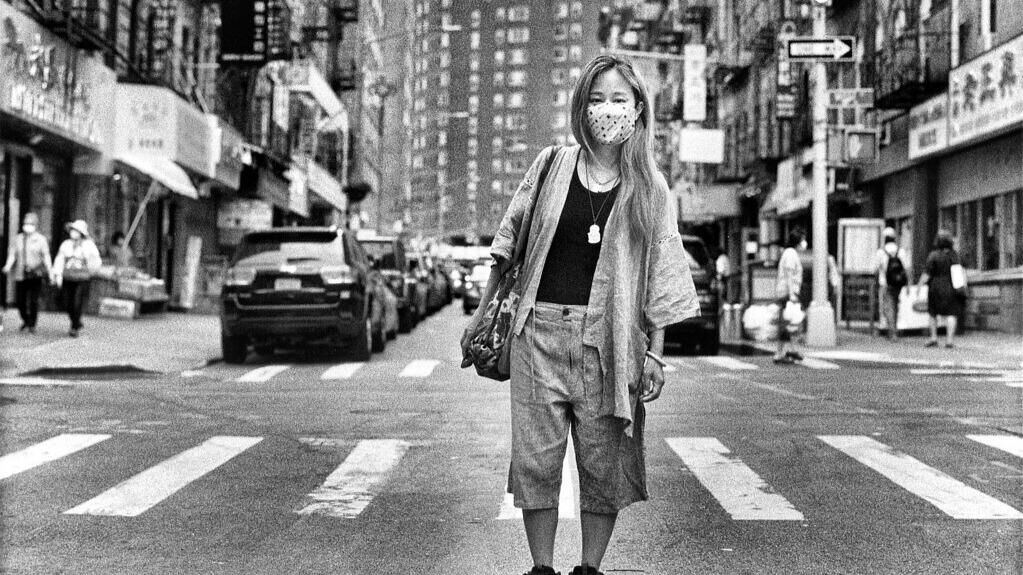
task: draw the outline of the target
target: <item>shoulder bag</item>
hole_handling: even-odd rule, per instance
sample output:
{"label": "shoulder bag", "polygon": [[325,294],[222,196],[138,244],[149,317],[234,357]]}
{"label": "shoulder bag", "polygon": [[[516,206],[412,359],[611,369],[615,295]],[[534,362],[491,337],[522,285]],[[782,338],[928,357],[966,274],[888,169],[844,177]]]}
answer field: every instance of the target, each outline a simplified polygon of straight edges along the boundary
{"label": "shoulder bag", "polygon": [[492,298],[486,305],[485,312],[472,335],[467,356],[463,359],[462,368],[473,365],[480,376],[504,382],[510,378],[510,338],[511,330],[520,299],[518,280],[524,262],[527,242],[538,197],[555,157],[561,148],[557,146],[549,155],[532,191],[530,208],[521,221],[516,244],[510,264],[506,266],[499,278]]}

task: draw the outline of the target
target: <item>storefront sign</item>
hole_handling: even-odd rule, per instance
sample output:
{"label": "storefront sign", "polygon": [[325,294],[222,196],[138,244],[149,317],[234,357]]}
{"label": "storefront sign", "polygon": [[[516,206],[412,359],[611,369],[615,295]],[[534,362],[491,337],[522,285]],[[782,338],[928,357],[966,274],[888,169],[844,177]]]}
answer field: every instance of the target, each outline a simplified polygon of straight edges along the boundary
{"label": "storefront sign", "polygon": [[909,121],[909,131],[908,154],[909,159],[916,159],[944,149],[948,146],[948,93],[943,93],[911,109]]}
{"label": "storefront sign", "polygon": [[679,141],[678,160],[682,162],[707,163],[718,164],[722,163],[724,158],[724,132],[719,129],[687,129],[679,130]]}
{"label": "storefront sign", "polygon": [[267,44],[268,2],[260,0],[221,0],[222,23],[220,29],[220,62],[226,64],[241,64],[260,65],[266,61]]}
{"label": "storefront sign", "polygon": [[949,135],[949,145],[955,145],[974,140],[997,131],[1023,122],[1023,34],[950,72],[949,77],[950,94]]}
{"label": "storefront sign", "polygon": [[273,223],[273,208],[268,202],[254,199],[235,199],[220,203],[218,211],[218,226],[220,244],[227,246],[233,246],[238,244],[244,234],[254,231],[263,230],[271,228]]}
{"label": "storefront sign", "polygon": [[3,28],[0,37],[0,110],[88,147],[100,150],[106,139],[112,107],[108,95],[117,79],[115,73],[102,64],[102,60],[75,49],[6,2],[0,2],[0,18]]}
{"label": "storefront sign", "polygon": [[850,89],[832,89],[828,90],[828,107],[833,108],[874,108],[874,92],[873,88],[852,88]]}
{"label": "storefront sign", "polygon": [[185,167],[205,176],[212,177],[211,162],[213,143],[213,133],[204,114],[180,98],[169,89],[155,86],[120,84],[117,88],[117,105],[115,149],[118,154],[139,154],[152,155],[170,159]]}
{"label": "storefront sign", "polygon": [[684,77],[685,85],[683,93],[683,119],[688,122],[703,122],[706,118],[706,100],[707,96],[706,69],[706,57],[707,53],[706,46],[701,44],[687,44],[684,48],[685,68]]}
{"label": "storefront sign", "polygon": [[216,129],[219,133],[219,155],[214,167],[215,179],[230,188],[237,190],[240,186],[241,173],[245,165],[244,160],[247,154],[245,141],[241,134],[231,126],[215,116],[210,116],[216,124]]}

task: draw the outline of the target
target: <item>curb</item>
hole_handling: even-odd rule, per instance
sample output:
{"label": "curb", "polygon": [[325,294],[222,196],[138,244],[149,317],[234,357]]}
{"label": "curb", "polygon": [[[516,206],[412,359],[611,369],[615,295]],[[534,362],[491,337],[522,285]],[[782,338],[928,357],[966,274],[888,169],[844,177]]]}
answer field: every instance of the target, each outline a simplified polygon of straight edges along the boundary
{"label": "curb", "polygon": [[43,367],[20,373],[24,376],[53,377],[66,376],[80,376],[127,375],[150,376],[161,375],[161,372],[142,368],[133,364],[98,364],[96,365],[72,366],[61,366]]}

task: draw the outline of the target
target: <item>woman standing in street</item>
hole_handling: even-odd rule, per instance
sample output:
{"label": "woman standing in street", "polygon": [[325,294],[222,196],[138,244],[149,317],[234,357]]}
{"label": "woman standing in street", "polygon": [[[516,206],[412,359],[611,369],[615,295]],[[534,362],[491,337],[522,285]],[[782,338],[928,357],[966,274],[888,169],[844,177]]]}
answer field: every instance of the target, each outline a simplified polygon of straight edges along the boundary
{"label": "woman standing in street", "polygon": [[944,316],[946,329],[946,348],[953,348],[958,317],[963,313],[963,298],[953,286],[952,277],[952,267],[960,264],[960,258],[953,246],[953,236],[949,231],[942,229],[937,233],[933,249],[928,256],[924,271],[917,285],[928,285],[928,305],[930,337],[925,347],[936,347],[938,343],[937,329],[939,316]]}
{"label": "woman standing in street", "polygon": [[14,273],[16,302],[22,322],[20,330],[35,334],[38,317],[39,302],[44,280],[50,276],[51,270],[49,243],[45,236],[37,231],[39,219],[37,214],[29,212],[23,219],[22,230],[15,239],[9,250],[6,264],[3,269],[5,274]]}
{"label": "woman standing in street", "polygon": [[61,290],[62,299],[71,324],[69,333],[70,337],[77,337],[83,327],[81,318],[88,295],[88,290],[92,275],[101,267],[102,263],[98,248],[89,235],[87,223],[83,220],[77,220],[67,225],[69,236],[60,246],[52,267],[53,281]]}
{"label": "woman standing in street", "polygon": [[538,195],[523,267],[519,277],[522,296],[511,332],[511,383],[512,451],[508,488],[522,512],[533,565],[530,575],[554,575],[553,558],[563,460],[571,435],[579,473],[582,541],[581,564],[571,571],[572,575],[597,575],[621,509],[648,498],[643,449],[644,403],[659,398],[664,381],[662,354],[664,327],[700,313],[666,180],[657,170],[652,151],[652,113],[646,89],[628,61],[604,54],[589,63],[573,91],[571,114],[573,136],[582,145],[542,151],[526,174],[503,219],[490,249],[496,261],[481,304],[461,340],[464,353],[504,267],[510,265],[520,223],[531,204],[532,191],[544,164],[551,158],[550,170]]}
{"label": "woman standing in street", "polygon": [[802,355],[792,349],[792,339],[791,334],[787,327],[790,322],[786,317],[786,308],[791,302],[799,306],[803,277],[803,267],[801,262],[800,253],[806,251],[807,245],[805,234],[801,230],[797,229],[789,233],[787,240],[786,247],[779,260],[776,284],[776,297],[779,308],[778,315],[778,341],[777,350],[773,359],[774,363],[785,364],[790,364],[803,359]]}

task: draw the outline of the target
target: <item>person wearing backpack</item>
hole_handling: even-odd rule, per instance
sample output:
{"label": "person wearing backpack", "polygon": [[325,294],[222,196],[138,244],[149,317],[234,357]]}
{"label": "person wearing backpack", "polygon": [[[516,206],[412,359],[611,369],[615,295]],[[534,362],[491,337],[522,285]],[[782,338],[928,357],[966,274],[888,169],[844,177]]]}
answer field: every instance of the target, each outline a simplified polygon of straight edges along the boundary
{"label": "person wearing backpack", "polygon": [[905,265],[908,260],[905,251],[899,246],[897,234],[893,228],[888,227],[883,230],[884,245],[878,250],[875,260],[875,269],[877,274],[880,299],[880,308],[887,325],[889,339],[893,341],[897,340],[898,334],[897,324],[898,316],[899,298],[902,288],[910,284],[909,274]]}
{"label": "person wearing backpack", "polygon": [[77,338],[83,326],[81,318],[88,296],[89,285],[92,277],[102,265],[100,253],[94,241],[90,238],[87,223],[83,220],[77,220],[66,225],[70,237],[62,243],[54,260],[52,270],[54,284],[60,288],[63,302],[71,323],[69,336]]}

